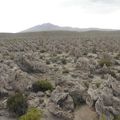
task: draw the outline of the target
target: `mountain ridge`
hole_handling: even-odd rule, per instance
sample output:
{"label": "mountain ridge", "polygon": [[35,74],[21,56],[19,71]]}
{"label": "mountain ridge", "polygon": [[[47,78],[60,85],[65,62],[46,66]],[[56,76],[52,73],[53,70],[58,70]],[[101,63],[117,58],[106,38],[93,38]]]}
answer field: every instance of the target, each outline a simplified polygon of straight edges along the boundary
{"label": "mountain ridge", "polygon": [[94,28],[80,28],[76,27],[62,26],[55,25],[51,23],[45,23],[43,24],[34,26],[25,30],[21,31],[22,32],[33,32],[48,31],[76,31],[80,32],[85,31],[95,31],[93,30],[98,31],[118,31],[114,29],[108,29]]}

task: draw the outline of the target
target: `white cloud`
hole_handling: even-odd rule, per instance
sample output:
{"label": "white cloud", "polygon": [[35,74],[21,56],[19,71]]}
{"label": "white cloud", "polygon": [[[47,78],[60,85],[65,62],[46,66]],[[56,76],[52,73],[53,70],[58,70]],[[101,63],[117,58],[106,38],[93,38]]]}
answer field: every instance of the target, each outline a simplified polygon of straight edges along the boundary
{"label": "white cloud", "polygon": [[116,4],[120,3],[120,1],[118,0],[89,0],[92,2],[96,2],[108,4]]}
{"label": "white cloud", "polygon": [[119,14],[120,14],[120,10],[119,5],[120,7],[120,2],[117,0],[68,0],[0,0],[0,32],[17,32],[33,26],[39,24],[41,24],[47,22],[52,22],[52,23],[64,26],[82,27],[91,27],[110,28],[119,28],[120,30],[120,22],[119,24],[120,19]]}
{"label": "white cloud", "polygon": [[67,8],[73,7],[71,8],[75,7],[74,8],[78,7],[82,7],[81,8],[89,11],[90,12],[99,12],[100,13],[101,11],[102,15],[104,13],[112,12],[118,10],[120,6],[120,1],[116,0],[63,0],[65,1],[61,4],[65,7],[69,7]]}

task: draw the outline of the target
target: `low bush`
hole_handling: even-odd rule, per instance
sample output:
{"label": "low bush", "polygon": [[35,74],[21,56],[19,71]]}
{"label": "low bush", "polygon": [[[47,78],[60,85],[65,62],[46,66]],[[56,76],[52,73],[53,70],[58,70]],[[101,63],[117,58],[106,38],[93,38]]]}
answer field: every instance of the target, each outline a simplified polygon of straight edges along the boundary
{"label": "low bush", "polygon": [[95,83],[97,88],[99,88],[101,84],[101,81],[98,81]]}
{"label": "low bush", "polygon": [[100,118],[100,120],[107,120],[106,116],[107,115],[103,114],[102,115]]}
{"label": "low bush", "polygon": [[62,58],[61,61],[61,63],[65,65],[66,63],[67,65],[67,62],[65,58]]}
{"label": "low bush", "polygon": [[105,65],[108,67],[112,65],[112,63],[110,59],[106,59],[104,58],[99,61],[99,65],[102,67]]}
{"label": "low bush", "polygon": [[34,84],[33,82],[32,89],[34,92],[43,91],[44,92],[48,90],[52,91],[53,89],[53,87],[51,83],[47,80],[38,80],[40,81],[36,81]]}
{"label": "low bush", "polygon": [[116,115],[115,117],[114,115],[114,120],[120,120],[120,115]]}
{"label": "low bush", "polygon": [[[107,116],[105,114],[102,114],[101,118],[100,116],[100,120],[108,120]],[[120,120],[120,115],[115,115],[113,120]],[[110,118],[109,118],[110,120],[112,119]]]}
{"label": "low bush", "polygon": [[112,77],[117,78],[116,73],[114,71],[110,71],[110,73],[109,73]]}
{"label": "low bush", "polygon": [[115,57],[115,59],[120,59],[120,53],[118,53]]}
{"label": "low bush", "polygon": [[20,116],[26,113],[28,106],[26,98],[22,93],[16,93],[16,94],[8,98],[7,103],[7,107],[9,111],[17,115],[18,116]]}
{"label": "low bush", "polygon": [[67,69],[65,69],[61,72],[64,74],[70,73],[69,72],[69,70]]}
{"label": "low bush", "polygon": [[51,63],[50,60],[46,60],[46,64],[49,65]]}
{"label": "low bush", "polygon": [[37,109],[38,108],[29,108],[26,114],[20,117],[19,120],[41,120],[42,115],[42,111]]}

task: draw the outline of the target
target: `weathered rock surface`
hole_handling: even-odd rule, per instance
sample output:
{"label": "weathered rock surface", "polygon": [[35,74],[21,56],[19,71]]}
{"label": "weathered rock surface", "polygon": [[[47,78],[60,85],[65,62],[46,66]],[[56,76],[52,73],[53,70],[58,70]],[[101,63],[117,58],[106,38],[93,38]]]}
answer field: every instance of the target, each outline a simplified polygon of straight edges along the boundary
{"label": "weathered rock surface", "polygon": [[67,93],[64,92],[61,87],[58,86],[52,93],[48,106],[48,109],[50,113],[59,118],[62,120],[73,120],[74,116],[73,113],[74,109],[74,105],[72,97]]}
{"label": "weathered rock surface", "polygon": [[33,54],[27,54],[25,55],[21,55],[17,61],[18,66],[24,71],[28,72],[29,73],[46,73],[48,69],[47,67],[44,63],[40,63],[42,62],[38,59],[32,58],[34,57]]}
{"label": "weathered rock surface", "polygon": [[75,80],[74,79],[72,80],[66,79],[62,77],[60,79],[59,77],[56,81],[56,85],[59,85],[60,86],[71,95],[73,99],[80,101],[78,102],[83,102],[85,99],[86,93],[86,89],[81,83],[81,81]]}
{"label": "weathered rock surface", "polygon": [[120,113],[120,85],[119,81],[117,81],[110,76],[109,76],[108,80],[107,80],[105,85],[104,83],[103,90],[102,88],[101,93],[95,105],[96,111],[99,115],[103,113],[104,113],[110,117],[112,115],[119,115]]}
{"label": "weathered rock surface", "polygon": [[[95,109],[96,113],[99,115],[105,114],[111,120],[116,115],[120,114],[120,52],[120,35],[119,31],[117,32],[98,32],[93,31],[89,32],[82,32],[78,33],[72,32],[51,32],[31,33],[22,33],[7,35],[0,35],[0,116],[0,120],[4,119],[5,120],[10,120],[8,113],[6,110],[6,102],[9,96],[13,94],[17,91],[23,92],[27,97],[29,107],[36,107],[43,110],[45,113],[44,120],[73,120],[74,116],[74,112],[76,109],[75,105],[79,103],[81,105],[82,103],[87,104],[90,108]],[[51,91],[42,92],[34,93],[31,89],[33,82],[39,80],[44,80],[47,79],[54,85],[55,83],[55,89],[51,94]],[[102,66],[100,63],[101,60]]]}

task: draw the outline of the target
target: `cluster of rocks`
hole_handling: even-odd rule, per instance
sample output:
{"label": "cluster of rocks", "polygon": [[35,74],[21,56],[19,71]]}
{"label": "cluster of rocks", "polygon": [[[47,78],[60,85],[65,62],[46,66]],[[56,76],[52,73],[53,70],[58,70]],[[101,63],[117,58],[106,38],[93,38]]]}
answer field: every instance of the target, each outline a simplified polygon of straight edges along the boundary
{"label": "cluster of rocks", "polygon": [[[29,107],[36,107],[43,110],[44,115],[43,118],[45,120],[74,120],[74,112],[77,106],[85,104],[94,109],[98,115],[98,116],[102,116],[104,113],[108,118],[109,120],[113,120],[115,116],[120,115],[120,58],[119,49],[120,41],[116,40],[117,45],[111,41],[111,44],[103,38],[103,36],[98,35],[102,40],[97,40],[89,36],[88,39],[83,34],[79,33],[72,34],[66,33],[62,33],[55,35],[51,32],[52,36],[45,32],[45,35],[41,34],[36,36],[35,39],[30,40],[27,37],[22,40],[16,34],[16,40],[4,40],[6,41],[0,40],[0,103],[0,119],[4,118],[7,120],[9,120],[9,114],[6,107],[6,102],[9,96],[13,94],[17,91],[21,91],[28,96],[27,98]],[[33,82],[43,79],[48,79],[53,85],[55,90],[51,91],[41,92],[34,93],[31,89]],[[64,43],[64,39],[66,40]],[[111,35],[108,36],[111,37]]]}

